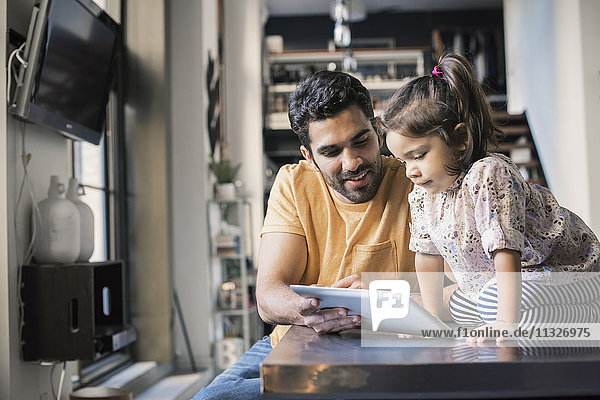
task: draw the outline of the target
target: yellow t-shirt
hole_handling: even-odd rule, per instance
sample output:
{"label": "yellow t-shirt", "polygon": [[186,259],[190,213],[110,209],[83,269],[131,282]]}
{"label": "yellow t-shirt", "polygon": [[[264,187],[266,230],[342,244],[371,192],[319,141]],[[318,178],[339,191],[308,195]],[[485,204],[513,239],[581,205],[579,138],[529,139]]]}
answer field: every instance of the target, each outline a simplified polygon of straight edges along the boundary
{"label": "yellow t-shirt", "polygon": [[[329,286],[338,280],[355,273],[368,272],[414,272],[414,254],[408,250],[410,236],[409,227],[410,218],[408,196],[414,185],[406,178],[404,166],[393,158],[383,156],[383,179],[375,196],[369,203],[347,204],[340,201],[325,182],[320,172],[314,170],[305,159],[296,164],[283,166],[279,171],[270,194],[267,213],[261,233],[288,233],[297,234],[306,237],[308,255],[307,264],[300,284],[316,284]],[[289,326],[277,326],[270,336],[274,347]]]}

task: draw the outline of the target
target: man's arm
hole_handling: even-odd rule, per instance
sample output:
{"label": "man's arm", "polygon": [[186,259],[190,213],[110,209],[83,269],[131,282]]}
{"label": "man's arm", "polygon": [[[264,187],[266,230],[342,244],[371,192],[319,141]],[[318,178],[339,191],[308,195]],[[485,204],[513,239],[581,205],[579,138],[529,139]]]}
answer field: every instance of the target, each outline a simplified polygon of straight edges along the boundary
{"label": "man's arm", "polygon": [[284,324],[305,325],[311,327],[318,333],[337,332],[355,327],[360,324],[360,318],[355,316],[347,316],[345,309],[318,310],[318,300],[300,297],[290,289],[288,285],[299,283],[305,270],[307,259],[307,250],[306,241],[303,236],[287,233],[265,233],[261,238],[258,261],[259,262],[256,291],[258,311],[261,317],[265,322],[273,324]]}

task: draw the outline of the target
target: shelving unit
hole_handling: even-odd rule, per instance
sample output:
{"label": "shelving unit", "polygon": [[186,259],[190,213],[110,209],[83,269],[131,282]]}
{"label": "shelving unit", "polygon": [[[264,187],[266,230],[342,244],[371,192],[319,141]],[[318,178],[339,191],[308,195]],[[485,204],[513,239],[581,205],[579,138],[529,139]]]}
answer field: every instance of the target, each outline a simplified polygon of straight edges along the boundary
{"label": "shelving unit", "polygon": [[240,355],[250,348],[251,344],[262,336],[262,326],[259,321],[254,293],[256,282],[256,272],[252,258],[252,249],[250,201],[242,198],[227,200],[209,200],[208,205],[208,215],[211,246],[210,286],[211,294],[213,355],[216,370],[223,370],[237,360]]}
{"label": "shelving unit", "polygon": [[[331,69],[335,64],[335,70],[342,70],[344,62],[349,53],[344,49],[334,51],[288,51],[280,53],[272,53],[267,56],[265,69],[268,73],[265,79],[267,110],[265,117],[265,128],[271,130],[281,130],[290,129],[287,119],[287,102],[289,94],[295,89],[297,84],[308,75],[318,70]],[[419,48],[391,49],[356,49],[352,51],[352,57],[356,65],[356,70],[353,74],[358,77],[372,94],[377,105],[378,101],[388,96],[402,85],[406,77],[423,74],[425,66],[425,50]]]}
{"label": "shelving unit", "polygon": [[[286,51],[279,53],[270,53],[265,57],[264,96],[265,108],[263,138],[265,154],[267,158],[267,177],[274,177],[279,167],[285,164],[298,162],[302,158],[299,141],[289,125],[288,110],[289,95],[296,87],[299,82],[315,71],[329,69],[342,70],[344,61],[348,56],[348,50],[338,50],[334,51]],[[362,82],[372,95],[376,116],[380,109],[380,105],[388,98],[410,77],[423,74],[426,67],[426,59],[429,49],[421,48],[379,48],[375,49],[354,49],[351,54],[356,64],[356,71],[352,73]],[[265,198],[268,198],[272,180],[265,179]]]}
{"label": "shelving unit", "polygon": [[[390,79],[373,81],[373,80],[364,82],[365,87],[374,95],[390,94],[401,87],[406,81],[406,79]],[[287,112],[283,111],[278,111],[276,112],[269,112],[265,117],[265,128],[272,130],[291,130]],[[278,95],[283,95],[287,98],[292,91],[296,88],[297,84],[275,84],[268,87],[269,96]],[[375,109],[376,114],[381,110]]]}
{"label": "shelving unit", "polygon": [[501,153],[512,159],[519,168],[523,176],[529,183],[536,184],[547,187],[548,186],[544,171],[537,150],[534,139],[531,133],[527,117],[525,113],[519,114],[509,114],[505,112],[495,112],[493,116],[495,120],[504,134],[497,147],[491,149],[491,151]]}
{"label": "shelving unit", "polygon": [[[419,48],[375,48],[373,49],[354,49],[353,54],[359,63],[366,62],[373,62],[377,63],[388,62],[408,64],[408,65],[417,64],[422,74],[423,62],[423,49]],[[279,53],[270,53],[267,58],[270,64],[279,63],[283,63],[288,64],[292,63],[341,62],[347,54],[347,50],[338,50],[332,51],[286,51]]]}

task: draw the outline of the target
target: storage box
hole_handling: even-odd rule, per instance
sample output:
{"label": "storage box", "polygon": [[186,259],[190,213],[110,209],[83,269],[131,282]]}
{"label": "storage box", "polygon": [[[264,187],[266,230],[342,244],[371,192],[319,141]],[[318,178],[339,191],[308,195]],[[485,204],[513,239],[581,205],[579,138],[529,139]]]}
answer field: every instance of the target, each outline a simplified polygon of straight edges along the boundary
{"label": "storage box", "polygon": [[114,262],[50,265],[31,265],[22,267],[22,277],[21,294],[24,305],[22,340],[23,357],[25,361],[41,361],[94,360],[104,355],[117,350],[135,341],[136,336],[134,328],[125,326],[122,263]]}

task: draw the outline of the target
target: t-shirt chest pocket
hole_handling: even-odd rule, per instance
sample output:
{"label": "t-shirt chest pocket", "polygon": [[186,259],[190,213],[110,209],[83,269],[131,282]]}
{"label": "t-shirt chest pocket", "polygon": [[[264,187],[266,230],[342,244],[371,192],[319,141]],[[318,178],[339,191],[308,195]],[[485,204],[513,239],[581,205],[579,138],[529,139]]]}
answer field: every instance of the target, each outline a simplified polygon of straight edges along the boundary
{"label": "t-shirt chest pocket", "polygon": [[395,272],[399,271],[398,264],[397,248],[394,240],[389,240],[381,243],[365,245],[355,245],[353,253],[354,262],[352,264],[353,273],[370,272]]}

